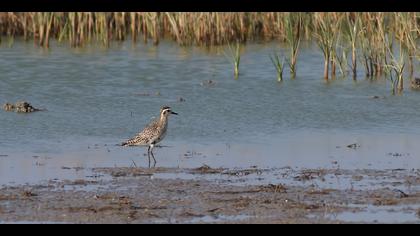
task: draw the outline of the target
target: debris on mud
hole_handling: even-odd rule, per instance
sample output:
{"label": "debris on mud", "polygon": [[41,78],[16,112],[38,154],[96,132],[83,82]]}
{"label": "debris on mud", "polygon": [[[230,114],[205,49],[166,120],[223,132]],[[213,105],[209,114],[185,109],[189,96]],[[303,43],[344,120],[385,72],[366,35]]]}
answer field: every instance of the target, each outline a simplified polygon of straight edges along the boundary
{"label": "debris on mud", "polygon": [[195,156],[199,156],[203,155],[202,153],[194,151],[188,151],[184,154],[182,155],[186,158],[193,158]]}
{"label": "debris on mud", "polygon": [[379,96],[376,95],[368,97],[371,99],[384,99],[387,97],[383,96]]}
{"label": "debris on mud", "polygon": [[96,172],[100,172],[111,175],[113,177],[131,177],[148,176],[148,177],[152,176],[156,173],[160,173],[163,172],[168,171],[168,169],[159,167],[157,168],[152,168],[132,167],[121,167],[117,168],[94,168],[93,171]]}
{"label": "debris on mud", "polygon": [[396,193],[398,198],[408,198],[409,196],[409,195],[402,191],[398,189],[396,189],[392,190]]}
{"label": "debris on mud", "polygon": [[360,181],[363,180],[364,177],[361,175],[353,175],[352,178],[352,180],[356,181]]}
{"label": "debris on mud", "polygon": [[256,169],[248,169],[232,170],[228,170],[223,172],[224,175],[237,176],[246,176],[252,174],[254,174],[261,175],[263,170],[258,169],[254,168]]}
{"label": "debris on mud", "polygon": [[[393,169],[385,170],[365,169],[357,170],[335,169],[293,169],[289,167],[264,169],[253,167],[242,169],[232,169],[212,168],[206,164],[198,168],[149,168],[112,167],[94,168],[93,172],[102,172],[110,176],[94,181],[80,179],[51,181],[37,185],[0,186],[0,218],[3,222],[57,222],[80,223],[257,223],[342,223],[351,222],[369,223],[361,219],[335,217],[347,213],[356,214],[378,209],[386,209],[387,213],[393,211],[400,211],[413,217],[402,222],[417,222],[420,217],[420,211],[417,206],[420,202],[420,194],[417,187],[420,183],[419,170],[399,170]],[[280,178],[267,183],[241,182],[238,186],[221,180],[232,179],[229,175],[236,173],[241,176],[265,171]],[[321,184],[322,179],[334,178],[334,174],[344,180],[338,185],[326,181]],[[364,182],[349,186],[342,186],[345,181],[359,178]],[[378,184],[366,189],[362,186],[372,179],[378,179]],[[187,179],[183,179],[184,174],[218,174],[204,178],[186,175]],[[153,178],[139,176],[156,173],[164,173]],[[405,179],[410,178],[410,189],[407,191]],[[389,222],[388,217],[378,218],[378,222]],[[307,183],[295,181],[314,180]],[[401,222],[398,218],[390,222]],[[168,174],[182,174],[175,177]],[[71,188],[64,188],[69,184]]]}
{"label": "debris on mud", "polygon": [[354,144],[347,145],[348,148],[355,149],[360,148],[360,145],[356,143],[352,143]]}
{"label": "debris on mud", "polygon": [[30,197],[38,196],[38,195],[30,191],[27,190],[22,192],[22,196],[29,198]]}
{"label": "debris on mud", "polygon": [[204,80],[206,81],[202,81],[200,85],[206,87],[211,87],[216,85],[216,82],[212,80]]}
{"label": "debris on mud", "polygon": [[20,101],[15,104],[7,103],[3,105],[3,109],[6,111],[21,113],[29,113],[39,111],[43,111],[43,109],[34,108],[30,103],[24,101]]}
{"label": "debris on mud", "polygon": [[276,184],[278,185],[272,184],[267,184],[269,185],[261,186],[260,185],[259,189],[264,192],[268,192],[281,193],[286,193],[287,191],[287,189],[285,185],[281,184]]}
{"label": "debris on mud", "polygon": [[84,186],[91,184],[98,184],[98,181],[92,181],[81,179],[76,179],[78,180],[70,181],[64,181],[64,184],[67,185],[86,185]]}
{"label": "debris on mud", "polygon": [[223,172],[225,170],[221,168],[215,169],[214,169],[209,166],[204,164],[204,165],[198,168],[192,169],[191,168],[190,173],[197,174],[219,174]]}
{"label": "debris on mud", "polygon": [[388,153],[388,155],[394,157],[398,157],[409,156],[409,153],[404,153],[406,154],[400,153],[394,152],[396,153]]}
{"label": "debris on mud", "polygon": [[317,170],[311,170],[307,169],[309,170],[305,170],[301,171],[297,176],[296,175],[293,179],[297,181],[307,181],[319,178],[323,181],[325,181],[325,180],[324,176],[327,174],[326,171],[321,169]]}
{"label": "debris on mud", "polygon": [[135,93],[133,94],[136,96],[161,96],[161,93],[158,91],[154,93],[147,92]]}

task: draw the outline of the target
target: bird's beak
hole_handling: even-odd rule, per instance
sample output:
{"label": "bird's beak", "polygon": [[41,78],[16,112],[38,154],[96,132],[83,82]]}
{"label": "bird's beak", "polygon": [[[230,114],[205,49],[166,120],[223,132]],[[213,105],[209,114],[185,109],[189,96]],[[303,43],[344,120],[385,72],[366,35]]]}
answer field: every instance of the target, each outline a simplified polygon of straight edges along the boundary
{"label": "bird's beak", "polygon": [[178,115],[178,113],[171,111],[171,114]]}

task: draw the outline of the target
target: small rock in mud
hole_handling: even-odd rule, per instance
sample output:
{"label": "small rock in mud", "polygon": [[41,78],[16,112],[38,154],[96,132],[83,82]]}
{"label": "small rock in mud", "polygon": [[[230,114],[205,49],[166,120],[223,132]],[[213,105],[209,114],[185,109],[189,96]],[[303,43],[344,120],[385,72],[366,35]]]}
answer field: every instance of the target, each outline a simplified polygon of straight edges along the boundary
{"label": "small rock in mud", "polygon": [[3,109],[6,111],[14,111],[20,113],[29,113],[38,111],[42,111],[42,109],[39,109],[35,108],[29,103],[25,101],[20,101],[13,105],[14,104],[7,103],[3,105]]}

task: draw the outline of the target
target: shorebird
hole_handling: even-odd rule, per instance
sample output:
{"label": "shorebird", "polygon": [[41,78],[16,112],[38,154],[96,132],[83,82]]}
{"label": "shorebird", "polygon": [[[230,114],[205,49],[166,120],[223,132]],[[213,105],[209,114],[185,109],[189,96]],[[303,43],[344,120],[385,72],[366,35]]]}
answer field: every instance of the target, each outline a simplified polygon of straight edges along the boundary
{"label": "shorebird", "polygon": [[123,146],[148,146],[148,151],[149,167],[150,169],[150,157],[151,155],[154,161],[154,167],[156,164],[156,160],[153,153],[153,149],[157,143],[159,143],[165,136],[167,131],[168,123],[168,118],[171,114],[178,115],[177,113],[173,112],[169,106],[163,106],[160,110],[160,116],[155,119],[150,123],[139,133],[134,137],[126,141],[121,144]]}

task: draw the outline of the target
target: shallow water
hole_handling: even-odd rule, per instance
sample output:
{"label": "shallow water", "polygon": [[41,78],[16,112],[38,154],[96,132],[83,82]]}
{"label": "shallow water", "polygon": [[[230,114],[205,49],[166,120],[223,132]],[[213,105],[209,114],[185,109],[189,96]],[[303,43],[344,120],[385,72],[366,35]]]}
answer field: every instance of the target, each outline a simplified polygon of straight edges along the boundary
{"label": "shallow water", "polygon": [[[11,49],[1,44],[0,73],[0,103],[28,100],[33,106],[49,110],[30,114],[19,114],[0,111],[0,184],[31,183],[52,178],[71,179],[83,178],[92,174],[87,170],[63,170],[62,167],[82,167],[131,166],[134,160],[137,165],[148,166],[144,148],[122,148],[114,145],[132,136],[158,114],[161,105],[169,105],[180,115],[171,117],[168,134],[162,144],[167,147],[155,150],[159,166],[174,167],[196,167],[206,164],[212,167],[248,167],[252,166],[278,168],[288,166],[300,168],[331,168],[338,164],[341,168],[353,169],[416,168],[420,166],[420,147],[417,143],[420,136],[419,116],[420,94],[407,89],[403,96],[390,96],[389,82],[383,79],[373,80],[361,78],[357,81],[339,78],[326,84],[322,78],[322,56],[316,46],[306,45],[301,52],[298,67],[298,78],[291,80],[286,72],[284,83],[276,82],[275,72],[268,56],[279,45],[273,44],[253,44],[245,46],[242,57],[239,80],[233,79],[232,66],[219,49],[211,52],[195,47],[183,48],[171,42],[163,42],[157,47],[140,44],[134,46],[127,42],[115,45],[109,49],[94,47],[79,49],[53,45],[51,50],[39,49],[30,44],[16,42]],[[210,87],[200,85],[204,80],[214,80],[216,84]],[[361,147],[354,150],[345,146],[355,143]],[[383,99],[369,99],[374,95],[387,97]],[[185,102],[178,102],[179,97],[185,98]],[[396,153],[403,156],[389,155]]]}
{"label": "shallow water", "polygon": [[419,205],[415,205],[393,206],[377,206],[373,207],[368,205],[364,206],[357,206],[365,209],[361,212],[345,212],[337,214],[327,214],[326,217],[331,219],[340,220],[346,222],[358,222],[390,224],[403,223],[419,223],[420,221],[415,211],[418,209]]}

